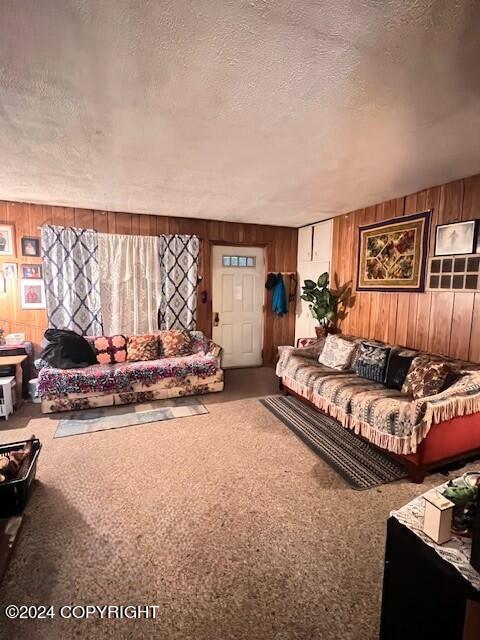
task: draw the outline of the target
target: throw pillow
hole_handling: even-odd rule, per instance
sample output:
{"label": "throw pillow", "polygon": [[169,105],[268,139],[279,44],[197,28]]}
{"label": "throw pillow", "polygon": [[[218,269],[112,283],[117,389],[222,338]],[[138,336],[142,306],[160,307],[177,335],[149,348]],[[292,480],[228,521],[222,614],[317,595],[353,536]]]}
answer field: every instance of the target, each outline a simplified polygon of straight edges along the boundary
{"label": "throw pillow", "polygon": [[302,357],[311,358],[318,360],[318,359],[324,348],[325,343],[326,339],[324,336],[320,338],[312,339],[308,346],[304,346],[298,347],[293,350],[293,353]]}
{"label": "throw pillow", "polygon": [[209,350],[209,339],[200,331],[191,331],[190,334],[191,335],[190,352],[192,354],[207,354]]}
{"label": "throw pillow", "polygon": [[127,361],[141,361],[154,360],[158,358],[158,340],[156,335],[152,334],[145,334],[141,335],[135,335],[128,337],[127,352]]}
{"label": "throw pillow", "polygon": [[186,330],[162,330],[159,335],[162,356],[166,358],[190,355],[190,346],[192,341],[190,333]]}
{"label": "throw pillow", "polygon": [[432,360],[429,355],[415,357],[411,365],[402,387],[402,393],[412,395],[414,399],[417,399],[434,395],[440,392],[444,388],[448,378],[451,378],[456,369],[450,362],[439,360]]}
{"label": "throw pillow", "polygon": [[113,336],[101,336],[90,338],[96,357],[97,362],[100,364],[112,364],[125,362],[127,358],[127,341],[125,335],[115,335]]}
{"label": "throw pillow", "polygon": [[416,352],[411,352],[403,350],[399,351],[392,350],[388,364],[385,384],[387,388],[401,390],[406,377],[413,360],[416,356]]}
{"label": "throw pillow", "polygon": [[360,345],[358,355],[355,365],[355,372],[361,377],[374,381],[383,383],[385,379],[388,361],[392,347],[364,341]]}
{"label": "throw pillow", "polygon": [[338,370],[345,370],[349,368],[354,352],[358,346],[354,342],[344,339],[337,335],[328,335],[325,341],[324,347],[318,359],[319,363]]}

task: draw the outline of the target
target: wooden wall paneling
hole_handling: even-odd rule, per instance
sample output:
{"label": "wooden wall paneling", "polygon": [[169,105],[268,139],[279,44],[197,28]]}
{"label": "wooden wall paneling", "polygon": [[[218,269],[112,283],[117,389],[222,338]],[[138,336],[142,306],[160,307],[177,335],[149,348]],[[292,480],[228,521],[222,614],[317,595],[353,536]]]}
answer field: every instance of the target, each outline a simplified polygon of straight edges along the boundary
{"label": "wooden wall paneling", "polygon": [[92,229],[94,224],[94,214],[93,210],[80,209],[76,208],[74,210],[74,226],[81,229]]}
{"label": "wooden wall paneling", "polygon": [[108,217],[106,212],[102,211],[94,211],[93,227],[97,232],[104,233],[108,233]]}
{"label": "wooden wall paneling", "polygon": [[449,292],[438,292],[432,293],[432,301],[430,315],[430,326],[428,346],[428,351],[441,354],[448,354],[449,352],[451,327],[452,323],[453,305],[453,294]]}
{"label": "wooden wall paneling", "polygon": [[[396,293],[356,292],[356,304],[342,326],[343,332],[401,344],[422,350],[428,350],[480,362],[480,293],[428,292],[422,293]],[[428,189],[345,215],[335,219],[332,258],[332,271],[344,280],[356,277],[358,226],[370,223],[373,218],[378,221],[432,209],[429,245],[429,255],[433,255],[435,242],[435,229],[438,224],[480,218],[480,176],[474,176]],[[344,221],[353,222],[352,229]],[[345,257],[347,246],[350,260]]]}
{"label": "wooden wall paneling", "polygon": [[[297,230],[292,228],[253,225],[184,218],[115,212],[53,206],[0,202],[0,221],[15,224],[17,254],[12,260],[0,258],[0,263],[14,261],[19,265],[23,262],[40,262],[41,258],[30,258],[22,260],[20,243],[22,235],[39,236],[40,232],[38,227],[45,223],[94,229],[99,232],[150,235],[169,233],[197,234],[200,239],[199,272],[203,279],[199,287],[199,292],[206,291],[208,298],[206,303],[197,302],[197,324],[200,329],[211,335],[211,241],[222,241],[230,243],[265,244],[267,269],[274,271],[296,271]],[[7,281],[8,292],[0,297],[0,319],[7,332],[24,330],[28,338],[37,343],[41,340],[47,324],[45,310],[22,310],[20,306],[19,281]],[[285,317],[277,318],[267,306],[265,316],[265,361],[272,364],[275,360],[277,347],[281,344],[293,344],[295,313],[294,304]]]}
{"label": "wooden wall paneling", "polygon": [[455,292],[454,295],[450,336],[450,341],[448,351],[450,356],[465,360],[468,360],[470,351],[470,345],[473,315],[475,298],[475,294],[466,292]]}
{"label": "wooden wall paneling", "polygon": [[471,331],[470,337],[469,354],[469,360],[476,362],[480,362],[480,294],[475,294],[474,308],[473,309]]}
{"label": "wooden wall paneling", "polygon": [[464,179],[463,198],[463,202],[461,216],[461,220],[467,220],[479,218],[480,198],[480,175],[477,175]]}

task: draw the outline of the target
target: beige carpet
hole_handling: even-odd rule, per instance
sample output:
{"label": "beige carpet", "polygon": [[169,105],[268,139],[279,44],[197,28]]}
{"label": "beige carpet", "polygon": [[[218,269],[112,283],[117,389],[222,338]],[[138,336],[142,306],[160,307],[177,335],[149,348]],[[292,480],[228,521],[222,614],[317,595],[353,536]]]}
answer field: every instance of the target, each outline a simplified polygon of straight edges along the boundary
{"label": "beige carpet", "polygon": [[148,604],[160,606],[157,620],[80,620],[0,621],[0,637],[54,640],[70,638],[157,638],[165,640],[372,640],[377,639],[386,520],[390,510],[405,503],[419,492],[444,480],[442,476],[431,476],[422,488],[406,481],[359,493],[351,489],[254,398],[236,399],[273,391],[273,376],[269,370],[230,371],[225,394],[205,397],[210,414],[55,440],[56,419],[39,415],[37,406],[26,406],[2,427],[1,442],[22,438],[34,431],[44,442],[38,473],[40,482],[32,496],[16,550],[0,591],[1,604]]}

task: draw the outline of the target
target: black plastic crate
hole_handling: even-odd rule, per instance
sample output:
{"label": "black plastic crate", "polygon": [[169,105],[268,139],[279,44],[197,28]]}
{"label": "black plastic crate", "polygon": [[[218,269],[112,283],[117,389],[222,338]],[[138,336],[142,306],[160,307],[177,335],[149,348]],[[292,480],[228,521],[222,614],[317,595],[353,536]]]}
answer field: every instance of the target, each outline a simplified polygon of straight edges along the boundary
{"label": "black plastic crate", "polygon": [[[42,446],[40,441],[36,438],[32,440],[32,457],[28,471],[24,478],[11,480],[0,484],[0,518],[8,517],[20,514],[26,506],[29,497],[31,486],[35,478],[38,458]],[[29,440],[18,442],[0,445],[0,456],[23,449]]]}

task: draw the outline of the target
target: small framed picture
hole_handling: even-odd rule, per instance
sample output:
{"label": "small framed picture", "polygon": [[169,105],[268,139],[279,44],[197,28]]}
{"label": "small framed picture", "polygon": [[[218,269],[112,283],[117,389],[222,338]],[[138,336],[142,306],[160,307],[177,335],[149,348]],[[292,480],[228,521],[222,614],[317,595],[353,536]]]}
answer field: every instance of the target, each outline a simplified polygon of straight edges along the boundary
{"label": "small framed picture", "polygon": [[0,256],[15,256],[14,227],[13,225],[12,225],[0,223]]}
{"label": "small framed picture", "polygon": [[6,263],[6,261],[3,265],[3,275],[5,279],[16,279],[18,274],[17,269],[17,264],[15,263]]}
{"label": "small framed picture", "polygon": [[6,280],[4,276],[0,273],[0,294],[5,294],[6,292]]}
{"label": "small framed picture", "polygon": [[22,237],[21,241],[22,253],[23,256],[28,256],[35,257],[40,256],[40,238],[36,237]]}
{"label": "small framed picture", "polygon": [[45,300],[45,290],[43,280],[37,279],[22,279],[20,285],[21,308],[26,309],[43,309],[46,307]]}
{"label": "small framed picture", "polygon": [[42,279],[42,265],[22,264],[20,268],[21,268],[21,279]]}
{"label": "small framed picture", "polygon": [[475,220],[441,225],[436,226],[435,256],[452,255],[469,254],[474,252],[475,232],[476,224]]}

